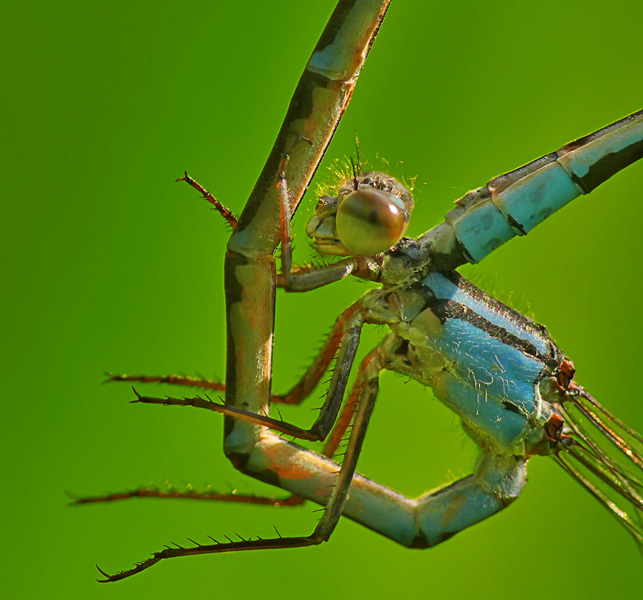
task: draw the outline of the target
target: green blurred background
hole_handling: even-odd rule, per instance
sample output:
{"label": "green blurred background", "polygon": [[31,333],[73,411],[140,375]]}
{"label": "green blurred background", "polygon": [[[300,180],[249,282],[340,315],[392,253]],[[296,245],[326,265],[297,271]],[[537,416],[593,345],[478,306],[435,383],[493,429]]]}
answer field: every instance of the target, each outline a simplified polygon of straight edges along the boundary
{"label": "green blurred background", "polygon": [[[96,583],[95,562],[108,571],[123,569],[171,541],[235,534],[270,536],[273,523],[286,535],[309,534],[317,518],[312,505],[291,509],[176,501],[138,500],[72,509],[64,490],[91,495],[154,483],[262,493],[270,489],[237,473],[222,456],[221,418],[195,410],[129,405],[129,386],[101,385],[103,371],[224,375],[223,253],[228,233],[221,221],[187,186],[172,183],[186,169],[239,213],[267,156],[302,68],[333,7],[334,1],[187,2],[2,2],[2,170],[3,204],[2,383],[3,541],[0,547],[0,590],[5,598],[301,597],[315,599],[363,594],[373,598],[450,597],[539,598],[545,594],[590,598],[635,597],[643,581],[642,561],[626,532],[550,460],[533,459],[528,488],[512,508],[429,551],[408,551],[350,522],[342,520],[330,543],[317,548],[189,558],[167,562],[129,580],[104,587]],[[394,1],[324,164],[351,153],[356,130],[365,158],[386,157],[394,175],[417,176],[417,206],[409,233],[415,236],[434,225],[463,192],[642,107],[643,7],[640,1],[432,2]],[[579,380],[626,422],[643,431],[643,405],[636,381],[641,368],[640,269],[643,164],[637,164],[560,213],[524,239],[516,240],[465,273],[481,286],[544,324],[577,366]],[[469,472],[476,453],[453,418],[420,386],[386,374],[359,470],[410,495]],[[281,391],[297,379],[336,315],[367,288],[349,280],[302,296],[278,297],[274,387]],[[311,194],[295,220],[300,262],[310,257],[301,229],[315,202]],[[311,423],[315,400],[283,414],[301,425]],[[371,331],[362,347],[367,349],[381,332]]]}

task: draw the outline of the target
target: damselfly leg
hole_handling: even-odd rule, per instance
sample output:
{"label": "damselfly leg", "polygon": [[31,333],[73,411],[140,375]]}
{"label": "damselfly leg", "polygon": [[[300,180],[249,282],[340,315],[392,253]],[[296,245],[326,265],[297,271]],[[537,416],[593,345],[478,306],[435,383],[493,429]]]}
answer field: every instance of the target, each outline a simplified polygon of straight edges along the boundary
{"label": "damselfly leg", "polygon": [[[231,541],[164,549],[126,572],[106,577],[105,581],[121,580],[167,558],[199,554],[315,545],[328,539],[342,514],[403,545],[419,549],[432,546],[503,509],[519,496],[526,482],[526,463],[535,455],[551,456],[613,514],[641,546],[643,539],[643,438],[603,408],[574,381],[574,368],[543,327],[478,289],[454,270],[464,264],[478,262],[513,237],[525,234],[573,199],[588,192],[643,156],[643,111],[639,111],[463,195],[441,223],[416,239],[403,237],[414,201],[409,191],[387,174],[362,172],[361,160],[333,194],[323,195],[306,230],[320,253],[343,258],[318,270],[291,266],[289,225],[353,90],[354,82],[389,2],[341,0],[304,72],[271,155],[244,210],[238,220],[206,190],[186,175],[183,180],[203,194],[233,229],[226,253],[227,359],[226,385],[201,378],[114,375],[111,380],[189,387],[225,393],[225,405],[205,397],[161,398],[136,394],[135,403],[193,406],[225,415],[225,454],[239,471],[292,493],[283,499],[203,493],[201,499],[296,505],[305,498],[324,506],[322,519],[309,536]],[[466,433],[480,446],[480,455],[471,475],[413,500],[354,473],[379,388],[379,375],[388,369],[431,387],[435,396],[458,416]],[[349,275],[380,284],[342,312],[318,356],[299,383],[283,396],[271,393],[275,290],[306,291],[330,284]],[[336,364],[324,405],[310,429],[271,417],[270,402],[298,404],[309,396],[335,357]],[[360,362],[343,409],[342,404],[365,323],[388,327],[386,337]],[[311,441],[328,439],[322,455],[283,439],[284,434]],[[145,496],[170,497],[140,489],[130,493],[84,499],[85,503]],[[342,465],[330,459],[352,424]],[[283,271],[278,275],[273,253],[281,241]]]}

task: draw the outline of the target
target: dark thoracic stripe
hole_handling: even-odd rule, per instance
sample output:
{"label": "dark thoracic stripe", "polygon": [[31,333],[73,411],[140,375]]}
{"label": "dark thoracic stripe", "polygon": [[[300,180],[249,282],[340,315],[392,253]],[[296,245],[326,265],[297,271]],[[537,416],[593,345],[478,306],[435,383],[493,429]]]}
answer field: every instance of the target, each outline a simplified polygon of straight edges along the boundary
{"label": "dark thoracic stripe", "polygon": [[[525,342],[536,351],[533,355],[553,369],[559,366],[563,358],[563,353],[551,339],[546,327],[536,322],[486,293],[455,271],[444,271],[440,274],[448,279],[462,291],[509,321],[513,322],[527,333],[530,333],[545,342],[550,351],[545,355],[541,354],[532,344]],[[503,342],[511,337],[517,337],[503,328],[489,323],[490,328],[496,328],[506,333],[500,338]],[[488,322],[484,317],[478,316],[483,321]],[[433,301],[427,301],[427,305],[432,305]],[[470,313],[475,311],[468,309]]]}
{"label": "dark thoracic stripe", "polygon": [[550,341],[549,335],[545,326],[538,323],[486,293],[455,271],[441,272],[441,274],[452,282],[461,290],[470,296],[489,307],[494,311],[502,315],[522,328],[532,333],[546,342]]}
{"label": "dark thoracic stripe", "polygon": [[471,309],[460,303],[446,299],[435,299],[432,304],[431,309],[443,324],[449,319],[458,319],[467,322],[491,336],[531,357],[535,358],[550,368],[556,368],[560,362],[555,357],[545,356],[539,352],[537,348],[530,342],[519,337],[500,326],[492,323]]}

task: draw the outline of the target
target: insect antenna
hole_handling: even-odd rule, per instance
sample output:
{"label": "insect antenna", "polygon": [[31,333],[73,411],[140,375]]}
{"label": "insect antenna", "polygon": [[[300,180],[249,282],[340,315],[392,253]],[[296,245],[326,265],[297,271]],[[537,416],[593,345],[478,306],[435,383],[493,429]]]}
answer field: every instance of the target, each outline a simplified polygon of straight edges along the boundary
{"label": "insect antenna", "polygon": [[350,157],[351,168],[352,170],[352,176],[353,188],[356,192],[359,189],[358,172],[354,161],[352,157]]}
{"label": "insect antenna", "polygon": [[355,132],[355,146],[357,165],[357,172],[360,176],[363,173],[362,168],[363,166],[360,153],[360,149],[359,140],[357,132]]}
{"label": "insect antenna", "polygon": [[359,186],[359,182],[358,178],[362,173],[362,163],[359,148],[359,141],[358,136],[356,131],[355,134],[355,143],[356,163],[353,159],[353,157],[349,158],[351,166],[353,189],[358,192]]}

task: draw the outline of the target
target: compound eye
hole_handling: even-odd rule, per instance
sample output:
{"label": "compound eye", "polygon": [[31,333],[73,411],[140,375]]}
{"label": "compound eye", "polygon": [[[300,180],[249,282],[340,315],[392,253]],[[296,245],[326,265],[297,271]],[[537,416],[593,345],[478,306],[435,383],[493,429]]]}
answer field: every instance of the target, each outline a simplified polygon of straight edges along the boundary
{"label": "compound eye", "polygon": [[407,225],[402,209],[392,201],[390,195],[374,190],[358,190],[350,193],[340,202],[336,215],[336,232],[343,245],[353,254],[357,255],[372,256],[388,250],[402,237]]}

